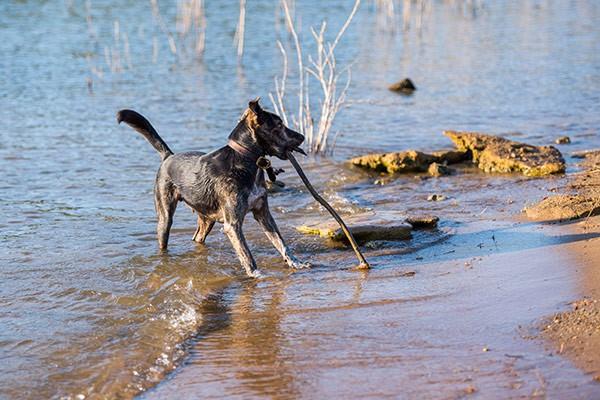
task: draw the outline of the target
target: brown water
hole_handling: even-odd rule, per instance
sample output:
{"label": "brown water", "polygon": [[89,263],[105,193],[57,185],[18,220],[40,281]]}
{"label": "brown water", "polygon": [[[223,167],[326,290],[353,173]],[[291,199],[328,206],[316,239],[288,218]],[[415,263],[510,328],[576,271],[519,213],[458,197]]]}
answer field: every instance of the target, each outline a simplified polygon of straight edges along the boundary
{"label": "brown water", "polygon": [[[442,216],[439,231],[418,233],[410,242],[378,244],[366,252],[375,269],[366,275],[347,270],[355,262],[351,253],[299,235],[292,227],[317,216],[326,217],[287,168],[287,190],[272,197],[271,204],[280,227],[298,256],[317,264],[313,270],[290,274],[251,219],[246,224],[247,236],[266,280],[247,281],[222,233],[215,229],[204,248],[190,241],[196,221],[183,206],[178,211],[168,257],[156,253],[152,184],[158,161],[153,149],[132,131],[115,125],[114,111],[127,106],[148,115],[173,150],[210,150],[223,144],[248,99],[268,94],[281,67],[275,38],[287,38],[274,20],[276,5],[261,0],[248,12],[246,53],[238,64],[232,43],[238,3],[211,2],[207,7],[207,46],[204,61],[173,57],[145,2],[123,5],[110,1],[82,3],[68,2],[2,2],[0,6],[0,211],[0,359],[0,398],[35,398],[88,396],[129,397],[161,381],[177,365],[187,362],[174,378],[147,396],[165,397],[218,395],[223,390],[240,397],[264,396],[359,395],[435,395],[463,390],[465,367],[491,384],[510,358],[501,352],[478,353],[482,345],[520,351],[526,358],[513,361],[524,375],[522,394],[538,389],[536,367],[544,376],[564,378],[572,389],[588,393],[587,380],[560,360],[542,356],[540,345],[520,340],[516,326],[530,323],[559,304],[569,284],[532,294],[517,282],[505,291],[545,299],[529,310],[500,302],[501,294],[488,298],[491,283],[514,275],[531,250],[559,240],[554,236],[536,235],[533,225],[501,237],[505,224],[497,221],[518,213],[526,202],[560,183],[556,181],[484,176],[470,169],[448,179],[399,178],[382,187],[373,185],[375,177],[343,167],[344,158],[369,151],[412,148],[431,150],[448,146],[441,129],[475,129],[501,133],[537,144],[550,144],[557,135],[569,134],[575,143],[564,150],[599,147],[600,54],[597,50],[599,6],[592,2],[496,2],[466,9],[447,3],[435,3],[424,12],[420,30],[414,13],[410,31],[390,30],[372,6],[365,3],[340,46],[340,63],[354,62],[350,99],[358,101],[340,114],[333,130],[341,132],[334,158],[302,160],[310,177],[337,209],[346,214],[375,209],[399,214],[424,211]],[[308,50],[308,27],[327,15],[334,29],[350,9],[348,2],[305,2],[297,5]],[[489,268],[479,275],[463,271],[465,259],[493,254],[515,253],[513,268]],[[112,73],[104,61],[105,48],[122,48],[123,32],[129,36],[131,68]],[[386,84],[410,75],[420,90],[406,98],[386,91]],[[173,27],[176,8],[163,5],[163,17]],[[443,193],[450,199],[437,203],[424,201],[431,193]],[[114,22],[119,20],[120,43],[115,45]],[[370,368],[374,355],[372,379],[359,380]],[[539,278],[540,267],[529,270],[529,279]],[[482,327],[474,332],[462,330],[465,325]],[[158,43],[158,53],[153,63],[153,42]],[[498,383],[489,394],[502,394]],[[493,332],[491,344],[480,339]]]}

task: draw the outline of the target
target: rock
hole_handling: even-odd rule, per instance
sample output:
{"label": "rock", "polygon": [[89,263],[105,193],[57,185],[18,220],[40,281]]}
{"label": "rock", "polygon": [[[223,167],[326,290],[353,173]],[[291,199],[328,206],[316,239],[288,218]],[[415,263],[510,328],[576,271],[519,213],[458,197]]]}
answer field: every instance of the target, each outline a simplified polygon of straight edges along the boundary
{"label": "rock", "polygon": [[436,151],[431,154],[437,158],[436,162],[441,163],[448,164],[454,164],[464,162],[470,160],[470,153],[465,150],[444,150],[440,151]]}
{"label": "rock", "polygon": [[525,208],[525,212],[528,218],[539,220],[571,220],[600,214],[600,202],[598,198],[594,196],[582,194],[560,194],[545,198],[540,202],[530,207]]}
{"label": "rock", "polygon": [[405,173],[426,172],[432,163],[447,164],[453,164],[463,162],[469,159],[470,153],[465,150],[447,150],[437,151],[431,154],[413,150],[409,150],[399,152],[370,154],[353,158],[350,161],[351,164],[364,168],[373,170],[378,172],[397,173]]}
{"label": "rock", "polygon": [[594,157],[598,157],[596,156],[600,155],[600,150],[596,149],[592,150],[588,150],[571,153],[571,157],[579,159],[584,159]]}
{"label": "rock", "polygon": [[406,222],[410,224],[414,229],[429,229],[436,228],[439,221],[439,217],[431,215],[414,215],[406,218]]}
{"label": "rock", "polygon": [[555,142],[557,144],[570,144],[571,142],[571,141],[570,137],[566,136],[564,136],[556,139]]}
{"label": "rock", "polygon": [[438,162],[435,162],[431,163],[428,169],[428,173],[432,176],[437,177],[450,175],[453,172],[450,168],[445,165],[437,163]]}
{"label": "rock", "polygon": [[443,195],[437,194],[433,194],[429,196],[428,196],[427,200],[430,201],[442,201],[446,199],[447,198]]}
{"label": "rock", "polygon": [[[383,240],[393,241],[394,240],[406,240],[411,238],[412,225],[400,220],[393,215],[383,214],[367,213],[343,218],[346,224],[353,235],[356,241],[360,244],[372,241]],[[335,220],[331,220],[326,222],[318,222],[298,227],[296,229],[304,234],[317,235],[334,240],[334,241],[347,243],[347,240],[343,232]]]}
{"label": "rock", "polygon": [[364,168],[371,169],[380,172],[395,173],[418,172],[425,172],[432,162],[438,161],[438,157],[433,155],[413,150],[393,153],[389,153],[371,154],[354,158],[350,160],[351,164]]}
{"label": "rock", "polygon": [[409,78],[406,78],[402,80],[389,86],[389,90],[397,92],[404,94],[412,94],[416,89],[415,85],[414,84]]}
{"label": "rock", "polygon": [[486,172],[494,172],[505,173],[518,172],[528,176],[542,176],[565,172],[565,162],[560,151],[551,146],[535,146],[513,141],[500,137],[479,133],[469,132],[446,131],[443,133],[452,140],[459,151],[469,151],[474,163],[478,164],[479,168]]}

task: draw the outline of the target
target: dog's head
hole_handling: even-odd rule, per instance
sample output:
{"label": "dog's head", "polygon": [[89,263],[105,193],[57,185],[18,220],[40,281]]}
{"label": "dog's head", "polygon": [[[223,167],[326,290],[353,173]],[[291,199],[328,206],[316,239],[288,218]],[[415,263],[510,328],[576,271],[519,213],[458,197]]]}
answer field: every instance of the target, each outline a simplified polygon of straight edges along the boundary
{"label": "dog's head", "polygon": [[305,139],[303,135],[287,127],[279,116],[273,113],[263,110],[259,104],[258,98],[249,102],[249,107],[244,116],[248,124],[252,129],[254,133],[256,141],[268,156],[275,156],[283,160],[287,160],[287,151],[297,151],[305,155],[303,150],[299,147]]}

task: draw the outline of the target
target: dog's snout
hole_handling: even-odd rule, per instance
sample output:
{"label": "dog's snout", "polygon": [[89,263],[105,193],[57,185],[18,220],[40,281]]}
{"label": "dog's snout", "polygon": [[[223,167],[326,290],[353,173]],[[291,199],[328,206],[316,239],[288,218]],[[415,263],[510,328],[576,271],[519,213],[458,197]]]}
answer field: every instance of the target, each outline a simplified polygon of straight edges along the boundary
{"label": "dog's snout", "polygon": [[303,135],[295,131],[288,128],[286,128],[287,132],[286,132],[288,136],[293,142],[297,142],[297,144],[302,144],[305,138]]}

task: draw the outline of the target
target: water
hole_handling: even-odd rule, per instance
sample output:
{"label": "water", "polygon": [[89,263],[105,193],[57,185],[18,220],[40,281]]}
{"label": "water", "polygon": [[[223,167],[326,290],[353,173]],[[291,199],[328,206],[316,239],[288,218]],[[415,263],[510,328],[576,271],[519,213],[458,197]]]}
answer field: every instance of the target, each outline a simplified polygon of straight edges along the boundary
{"label": "water", "polygon": [[[188,45],[180,57],[170,53],[166,36],[152,19],[151,4],[106,2],[1,2],[0,9],[0,200],[0,392],[0,398],[38,398],[97,394],[130,397],[159,382],[193,350],[216,363],[206,373],[222,368],[220,349],[230,349],[233,355],[271,343],[273,355],[279,346],[265,331],[286,342],[285,330],[270,329],[283,322],[303,327],[291,311],[263,313],[254,326],[227,323],[228,309],[259,313],[289,298],[334,306],[352,302],[352,292],[344,289],[356,276],[346,270],[354,261],[351,253],[331,248],[313,238],[301,237],[292,227],[325,212],[317,208],[290,169],[282,178],[289,186],[270,200],[277,222],[297,255],[318,265],[311,271],[290,275],[250,217],[245,228],[253,251],[268,279],[263,283],[246,282],[233,252],[218,229],[210,235],[205,248],[190,242],[196,219],[182,206],[177,213],[168,257],[156,255],[152,184],[159,159],[152,148],[130,129],[116,125],[114,112],[127,106],[148,116],[173,150],[195,149],[207,151],[222,145],[248,100],[261,95],[266,106],[275,75],[281,74],[281,58],[274,41],[289,42],[274,1],[249,1],[245,50],[241,63],[236,58],[233,44],[238,2],[209,2],[206,51],[201,62],[191,57]],[[444,216],[440,233],[418,235],[411,241],[368,251],[382,287],[376,293],[377,302],[397,298],[392,293],[401,290],[420,307],[438,307],[437,298],[454,292],[456,281],[436,281],[437,291],[426,285],[428,274],[413,281],[401,278],[407,257],[418,249],[440,242],[461,225],[514,213],[543,190],[561,184],[559,180],[524,180],[519,178],[482,176],[469,169],[457,179],[425,180],[410,175],[375,190],[372,176],[344,167],[343,159],[369,151],[415,148],[432,150],[449,146],[442,129],[469,129],[500,133],[536,144],[551,144],[556,136],[570,135],[574,143],[566,151],[600,147],[600,55],[598,51],[600,6],[594,2],[486,2],[472,9],[436,1],[421,17],[414,9],[409,31],[391,30],[370,2],[363,5],[339,47],[339,65],[352,64],[351,107],[341,111],[333,130],[340,133],[333,158],[303,161],[312,180],[344,214],[377,208],[400,214],[421,210]],[[306,51],[311,51],[309,28],[327,15],[331,33],[340,27],[352,4],[345,1],[303,1],[296,4]],[[419,88],[413,97],[403,97],[387,91],[386,85],[409,75]],[[237,347],[227,346],[233,335],[225,326],[253,331],[260,338]],[[111,72],[103,54],[119,48],[124,71]],[[170,29],[175,26],[176,6],[161,3],[162,15]],[[293,374],[271,389],[294,394]],[[424,201],[428,193],[445,193],[451,200],[434,204]],[[124,33],[129,40],[131,64],[129,69],[123,42]],[[204,343],[217,343],[212,352],[201,353]],[[215,382],[231,382],[226,372],[220,379],[206,375]],[[249,360],[252,365],[277,358]],[[119,42],[114,37],[118,20]],[[265,380],[262,389],[274,382]]]}

